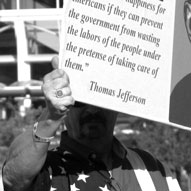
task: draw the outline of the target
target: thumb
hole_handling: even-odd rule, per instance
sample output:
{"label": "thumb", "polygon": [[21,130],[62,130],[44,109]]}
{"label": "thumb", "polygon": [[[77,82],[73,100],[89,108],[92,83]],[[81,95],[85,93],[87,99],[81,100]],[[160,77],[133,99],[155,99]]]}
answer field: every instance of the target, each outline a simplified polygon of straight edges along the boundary
{"label": "thumb", "polygon": [[59,67],[59,60],[58,56],[54,56],[51,61],[51,62],[53,69],[58,69]]}

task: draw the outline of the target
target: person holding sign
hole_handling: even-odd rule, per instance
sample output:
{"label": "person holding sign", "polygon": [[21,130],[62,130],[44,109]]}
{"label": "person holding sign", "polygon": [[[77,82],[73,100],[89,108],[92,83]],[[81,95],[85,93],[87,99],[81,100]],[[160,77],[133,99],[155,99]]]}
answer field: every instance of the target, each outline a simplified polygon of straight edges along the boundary
{"label": "person holding sign", "polygon": [[[8,156],[3,167],[3,181],[5,191],[79,191],[95,191],[137,191],[141,190],[148,191],[162,191],[166,190],[177,191],[181,190],[177,181],[162,163],[156,159],[150,154],[142,150],[129,148],[124,147],[113,135],[113,131],[117,116],[117,112],[78,102],[72,97],[72,91],[70,87],[68,75],[61,69],[56,69],[44,77],[42,88],[46,101],[47,106],[33,127],[28,129],[16,138],[10,147]],[[62,132],[61,137],[60,146],[52,150],[48,150],[50,143],[63,120],[68,130]],[[52,62],[54,67],[57,67],[58,59],[56,56]]]}

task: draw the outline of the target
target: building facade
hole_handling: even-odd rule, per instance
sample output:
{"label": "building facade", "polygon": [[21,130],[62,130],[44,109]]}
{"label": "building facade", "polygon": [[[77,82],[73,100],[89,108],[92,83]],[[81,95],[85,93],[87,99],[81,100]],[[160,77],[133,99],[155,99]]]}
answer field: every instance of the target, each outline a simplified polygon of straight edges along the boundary
{"label": "building facade", "polygon": [[34,80],[41,80],[45,73],[51,70],[50,61],[53,55],[58,53],[59,49],[60,16],[62,10],[61,9],[63,2],[59,0],[52,0],[50,1],[46,0],[4,0],[0,2],[0,82],[8,86],[15,82],[29,81]]}
{"label": "building facade", "polygon": [[51,61],[52,57],[59,53],[59,43],[62,12],[63,0],[4,0],[0,2],[0,119],[8,118],[7,117],[4,106],[7,99],[11,97],[18,103],[20,110],[20,114],[25,115],[26,108],[30,108],[31,104],[37,100],[37,102],[44,98],[40,97],[42,79],[44,75],[52,70]]}

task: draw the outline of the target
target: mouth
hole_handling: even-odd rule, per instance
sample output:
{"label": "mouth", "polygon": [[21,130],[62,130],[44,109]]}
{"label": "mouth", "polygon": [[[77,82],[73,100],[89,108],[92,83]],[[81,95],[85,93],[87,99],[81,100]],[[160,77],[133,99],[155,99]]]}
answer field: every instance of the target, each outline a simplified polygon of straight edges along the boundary
{"label": "mouth", "polygon": [[93,125],[100,124],[105,125],[105,123],[106,123],[104,118],[102,114],[98,113],[94,114],[88,114],[82,117],[81,117],[80,121],[80,125],[89,124],[93,124],[91,125],[95,124]]}
{"label": "mouth", "polygon": [[106,130],[105,126],[106,122],[102,114],[102,116],[99,114],[91,115],[93,114],[89,114],[81,118],[80,122],[81,130],[81,135],[82,135],[88,139],[95,139],[99,138],[103,136]]}

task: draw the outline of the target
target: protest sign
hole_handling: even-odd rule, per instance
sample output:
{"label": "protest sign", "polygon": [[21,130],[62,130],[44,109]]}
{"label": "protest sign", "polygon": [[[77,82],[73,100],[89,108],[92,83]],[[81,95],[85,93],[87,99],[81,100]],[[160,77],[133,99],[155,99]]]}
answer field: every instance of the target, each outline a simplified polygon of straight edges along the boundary
{"label": "protest sign", "polygon": [[[191,112],[191,88],[187,87],[187,97],[190,103],[190,107],[186,111],[184,107],[174,103],[181,103],[175,99],[184,100],[185,93],[181,90],[177,90],[183,97],[176,96],[170,97],[173,95],[177,85],[182,78],[190,73],[191,69],[190,63],[191,59],[190,27],[191,9],[190,1],[144,0],[123,0],[119,1],[113,0],[66,0],[64,4],[60,48],[60,67],[64,69],[69,75],[73,95],[76,100],[121,112],[149,119],[166,123],[172,123],[188,127],[191,125],[191,119],[185,118],[185,113],[190,114]],[[183,117],[177,118],[183,109],[185,112]]]}

